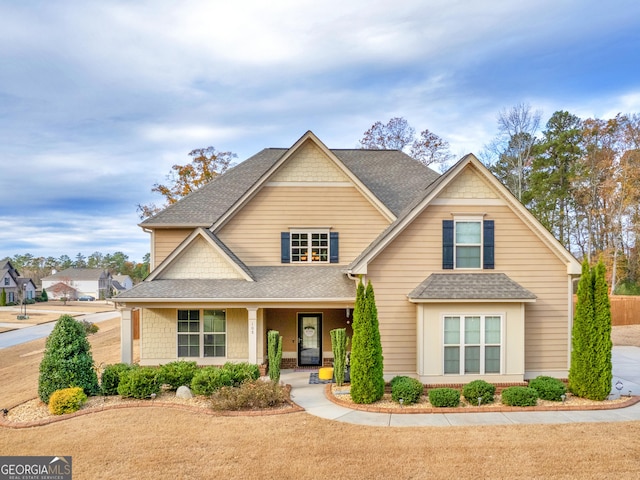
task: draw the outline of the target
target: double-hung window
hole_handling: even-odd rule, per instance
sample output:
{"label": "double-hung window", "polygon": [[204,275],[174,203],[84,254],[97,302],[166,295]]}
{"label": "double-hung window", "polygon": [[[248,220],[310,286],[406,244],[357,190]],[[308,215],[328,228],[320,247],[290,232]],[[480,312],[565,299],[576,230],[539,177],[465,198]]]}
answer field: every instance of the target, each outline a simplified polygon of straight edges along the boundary
{"label": "double-hung window", "polygon": [[495,269],[494,241],[494,220],[485,220],[481,217],[457,217],[452,220],[443,220],[442,241],[443,252],[442,265],[443,269]]}
{"label": "double-hung window", "polygon": [[459,269],[464,268],[478,269],[481,268],[481,256],[482,237],[481,228],[482,222],[474,220],[461,220],[455,222],[454,226],[455,232],[455,241],[454,245],[455,251],[455,267]]}
{"label": "double-hung window", "polygon": [[458,375],[473,374],[497,374],[501,373],[502,331],[502,315],[450,315],[444,317],[444,374],[454,374]]}
{"label": "double-hung window", "polygon": [[178,350],[178,357],[226,357],[226,310],[178,310],[177,340]]}

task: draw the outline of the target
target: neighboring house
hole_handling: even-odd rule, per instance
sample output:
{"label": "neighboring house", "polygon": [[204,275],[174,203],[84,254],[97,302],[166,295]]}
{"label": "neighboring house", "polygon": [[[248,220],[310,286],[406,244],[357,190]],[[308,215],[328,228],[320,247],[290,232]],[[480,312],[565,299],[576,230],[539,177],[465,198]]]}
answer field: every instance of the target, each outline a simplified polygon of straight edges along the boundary
{"label": "neighboring house", "polygon": [[10,261],[6,261],[4,264],[0,263],[0,291],[5,290],[7,303],[20,303],[23,298],[28,299],[34,299],[36,296],[36,288],[34,282],[29,278],[21,277],[19,273],[12,265]]}
{"label": "neighboring house", "polygon": [[580,275],[580,264],[471,153],[464,157],[442,176],[397,150],[330,150],[310,131],[288,149],[265,149],[140,225],[151,234],[151,272],[147,279],[116,298],[122,310],[122,361],[132,362],[132,308],[140,308],[140,364],[153,365],[180,359],[194,360],[201,364],[221,364],[227,361],[263,362],[266,358],[266,331],[278,330],[283,337],[283,367],[316,366],[332,362],[330,330],[346,326],[349,336],[358,278],[372,282],[375,291],[386,377],[403,374],[415,376],[425,383],[462,383],[479,377],[494,382],[518,382],[541,374],[564,378],[568,374],[572,316],[572,283]]}
{"label": "neighboring house", "polygon": [[133,287],[133,281],[129,275],[112,275],[112,284],[114,295],[130,289]]}
{"label": "neighboring house", "polygon": [[[42,287],[50,297],[55,298],[68,297],[66,298],[77,298],[84,295],[90,295],[97,299],[103,299],[111,296],[112,288],[112,279],[111,274],[107,271],[102,269],[80,268],[69,268],[51,275],[42,279]],[[60,287],[50,290],[55,284],[63,284],[70,288],[65,289]]]}
{"label": "neighboring house", "polygon": [[66,282],[59,282],[43,288],[47,293],[48,299],[55,300],[59,300],[65,298],[68,300],[77,300],[80,295],[79,294],[78,290],[73,287]]}

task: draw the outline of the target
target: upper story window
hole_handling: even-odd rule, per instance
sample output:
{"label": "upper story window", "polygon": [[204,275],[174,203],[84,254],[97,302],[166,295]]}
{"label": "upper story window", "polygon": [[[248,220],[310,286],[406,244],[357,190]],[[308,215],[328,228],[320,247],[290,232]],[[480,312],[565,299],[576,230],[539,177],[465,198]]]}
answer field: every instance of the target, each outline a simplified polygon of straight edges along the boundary
{"label": "upper story window", "polygon": [[452,220],[443,220],[443,269],[494,269],[494,220],[484,220],[480,217],[459,217]]}
{"label": "upper story window", "polygon": [[10,282],[9,277],[5,277],[4,280],[4,285],[6,286],[10,284]]}
{"label": "upper story window", "polygon": [[290,232],[281,232],[281,263],[338,263],[338,232],[331,232],[327,229],[320,229],[316,230],[306,229],[292,229]]}
{"label": "upper story window", "polygon": [[329,232],[291,232],[291,263],[304,262],[328,262],[329,258]]}
{"label": "upper story window", "polygon": [[482,242],[481,221],[467,220],[456,221],[454,221],[455,241],[454,245],[455,253],[455,268],[469,268],[480,269],[482,255],[481,248]]}

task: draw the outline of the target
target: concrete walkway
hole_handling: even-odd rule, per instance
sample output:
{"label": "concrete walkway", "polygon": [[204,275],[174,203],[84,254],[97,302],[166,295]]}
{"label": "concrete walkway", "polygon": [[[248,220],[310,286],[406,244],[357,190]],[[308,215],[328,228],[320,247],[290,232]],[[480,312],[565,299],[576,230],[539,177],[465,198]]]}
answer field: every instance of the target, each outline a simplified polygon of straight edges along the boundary
{"label": "concrete walkway", "polygon": [[[640,403],[629,407],[611,410],[567,411],[558,411],[550,412],[542,411],[424,414],[373,413],[349,409],[332,403],[324,394],[325,384],[309,384],[310,372],[294,372],[290,370],[282,373],[282,381],[292,385],[291,399],[305,409],[308,413],[322,418],[355,424],[375,426],[461,426],[484,425],[541,424],[550,424],[584,422],[609,422],[640,421]],[[622,394],[640,395],[640,347],[614,347],[612,357],[614,374],[612,392],[614,399],[619,393],[614,384],[621,380],[623,385]]]}

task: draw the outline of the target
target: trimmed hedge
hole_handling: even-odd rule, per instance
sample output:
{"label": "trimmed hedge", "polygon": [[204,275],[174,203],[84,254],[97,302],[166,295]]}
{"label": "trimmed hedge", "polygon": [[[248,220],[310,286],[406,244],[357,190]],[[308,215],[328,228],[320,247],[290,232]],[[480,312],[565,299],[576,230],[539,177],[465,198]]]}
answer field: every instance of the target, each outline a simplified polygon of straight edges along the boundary
{"label": "trimmed hedge", "polygon": [[479,397],[483,398],[480,403],[485,404],[492,403],[494,400],[495,390],[496,390],[495,386],[483,380],[475,380],[464,386],[462,392],[465,399],[472,405],[477,406]]}
{"label": "trimmed hedge", "polygon": [[401,376],[393,378],[391,382],[392,388],[392,400],[398,402],[402,399],[404,405],[409,405],[419,401],[424,389],[423,385],[419,380],[405,376]]}
{"label": "trimmed hedge", "polygon": [[72,387],[69,388],[57,390],[51,394],[48,405],[50,413],[54,415],[61,415],[78,411],[87,400],[87,396],[81,387]]}
{"label": "trimmed hedge", "polygon": [[460,391],[450,388],[437,388],[430,390],[428,395],[430,404],[435,407],[455,407],[459,406],[460,400]]}
{"label": "trimmed hedge", "polygon": [[539,376],[529,382],[529,387],[530,387],[536,390],[540,399],[554,401],[562,401],[562,394],[566,394],[567,389],[564,383],[558,379],[546,376]]}
{"label": "trimmed hedge", "polygon": [[121,375],[125,372],[138,367],[135,365],[131,365],[123,363],[118,363],[105,366],[101,376],[101,391],[103,395],[118,395],[118,386],[120,382]]}
{"label": "trimmed hedge", "polygon": [[538,392],[534,389],[530,387],[515,386],[504,389],[502,392],[502,403],[509,406],[519,406],[523,407],[530,406],[536,406],[538,397]]}
{"label": "trimmed hedge", "polygon": [[144,399],[148,398],[153,394],[158,394],[161,389],[161,385],[158,374],[158,369],[153,367],[139,367],[122,372],[117,390],[120,395],[124,397],[130,397],[140,399]]}
{"label": "trimmed hedge", "polygon": [[199,369],[194,376],[191,382],[191,390],[197,395],[211,395],[217,390],[225,386],[232,387],[241,385],[245,381],[257,380],[260,376],[258,365],[246,363],[235,363],[227,362],[221,367],[210,366]]}
{"label": "trimmed hedge", "polygon": [[181,386],[187,386],[191,385],[192,380],[198,370],[198,367],[195,361],[188,361],[180,360],[165,364],[160,366],[158,374],[160,383],[169,385],[171,390],[176,390]]}

